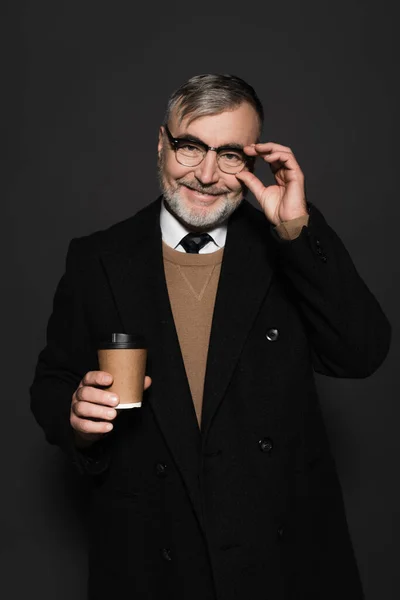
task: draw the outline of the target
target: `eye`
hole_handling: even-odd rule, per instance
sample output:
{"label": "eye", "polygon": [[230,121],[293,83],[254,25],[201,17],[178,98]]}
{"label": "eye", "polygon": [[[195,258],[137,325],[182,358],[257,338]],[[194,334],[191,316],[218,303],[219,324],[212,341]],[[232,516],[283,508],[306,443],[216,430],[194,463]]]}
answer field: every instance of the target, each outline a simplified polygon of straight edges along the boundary
{"label": "eye", "polygon": [[237,163],[235,162],[241,162],[243,159],[242,155],[238,153],[232,152],[225,152],[220,156],[222,157],[224,161]]}
{"label": "eye", "polygon": [[182,142],[178,144],[178,149],[183,151],[186,153],[192,153],[201,152],[201,148],[200,147],[193,144],[191,144],[187,142]]}

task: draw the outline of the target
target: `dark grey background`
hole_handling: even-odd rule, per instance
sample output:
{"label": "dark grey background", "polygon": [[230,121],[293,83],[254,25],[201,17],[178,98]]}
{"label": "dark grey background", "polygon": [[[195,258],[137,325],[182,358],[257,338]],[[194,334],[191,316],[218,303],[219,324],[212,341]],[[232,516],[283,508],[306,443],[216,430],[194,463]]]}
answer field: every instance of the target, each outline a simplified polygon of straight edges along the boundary
{"label": "dark grey background", "polygon": [[[397,184],[399,155],[394,126],[398,72],[394,2],[255,2],[198,4],[186,1],[167,5],[51,0],[14,3],[3,21],[2,118],[6,127],[7,154],[1,215],[3,348],[2,456],[3,484],[0,542],[2,598],[14,600],[40,594],[41,600],[85,600],[86,556],[85,517],[86,491],[57,448],[47,445],[30,412],[28,390],[39,351],[45,343],[45,329],[56,285],[62,274],[69,239],[106,227],[133,214],[157,197],[156,160],[157,134],[169,94],[191,75],[208,72],[229,72],[241,76],[254,86],[266,108],[265,139],[291,146],[305,174],[308,199],[316,204],[346,245],[362,277],[378,299],[394,327],[391,353],[379,371],[366,380],[337,380],[317,376],[318,387],[344,493],[349,525],[368,600],[393,600],[400,597],[399,562],[399,485],[398,324],[399,291],[398,242],[399,200]],[[267,166],[256,171],[267,184],[273,182]],[[117,557],[117,549],[110,548],[110,562]]]}

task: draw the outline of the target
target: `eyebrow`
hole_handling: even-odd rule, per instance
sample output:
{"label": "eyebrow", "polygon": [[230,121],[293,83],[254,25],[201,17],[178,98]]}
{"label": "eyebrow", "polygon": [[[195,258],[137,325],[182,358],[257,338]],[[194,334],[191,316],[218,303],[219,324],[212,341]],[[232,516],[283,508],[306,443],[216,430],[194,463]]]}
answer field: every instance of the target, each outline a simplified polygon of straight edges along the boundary
{"label": "eyebrow", "polygon": [[[190,134],[183,134],[183,135],[176,138],[177,139],[182,140],[186,140],[199,143],[200,144],[205,146],[209,146],[205,142],[197,137]],[[243,150],[244,146],[238,143],[233,142],[231,143],[224,144],[218,147],[218,149],[222,149]]]}

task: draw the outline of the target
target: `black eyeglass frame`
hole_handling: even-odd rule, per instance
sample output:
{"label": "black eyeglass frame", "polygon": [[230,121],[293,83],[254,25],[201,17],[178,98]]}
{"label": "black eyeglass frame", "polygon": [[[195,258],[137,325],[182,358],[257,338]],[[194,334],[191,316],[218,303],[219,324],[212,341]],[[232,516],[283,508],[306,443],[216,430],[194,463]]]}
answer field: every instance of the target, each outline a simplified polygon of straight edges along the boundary
{"label": "black eyeglass frame", "polygon": [[[243,157],[243,166],[236,173],[242,171],[247,166],[251,168],[254,164],[256,157],[249,157],[240,149],[227,145],[226,146],[214,147],[209,146],[200,140],[186,137],[174,138],[171,133],[166,123],[164,123],[164,127],[170,142],[176,154],[178,143],[182,142],[186,142],[189,144],[198,145],[204,149],[204,156],[197,165],[191,165],[193,166],[198,166],[204,159],[208,151],[212,150],[217,153],[217,160],[219,155],[223,150],[240,153]],[[229,174],[236,174],[233,172],[227,172],[220,168],[218,160],[218,166],[222,172]],[[191,166],[189,165],[182,165],[185,166]]]}

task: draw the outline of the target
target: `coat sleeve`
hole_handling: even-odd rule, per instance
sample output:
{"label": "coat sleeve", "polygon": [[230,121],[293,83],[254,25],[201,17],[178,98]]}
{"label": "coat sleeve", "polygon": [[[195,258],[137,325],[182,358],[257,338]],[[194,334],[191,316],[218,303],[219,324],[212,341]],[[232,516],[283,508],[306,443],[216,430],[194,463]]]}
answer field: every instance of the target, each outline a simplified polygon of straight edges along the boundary
{"label": "coat sleeve", "polygon": [[82,288],[80,284],[79,253],[79,239],[74,239],[70,242],[67,254],[65,271],[58,284],[54,295],[52,312],[47,325],[46,344],[39,356],[35,370],[33,382],[30,387],[30,406],[36,420],[43,430],[47,441],[58,446],[71,458],[81,475],[97,475],[107,469],[109,462],[108,444],[110,438],[106,436],[86,449],[78,449],[74,443],[73,432],[69,419],[72,396],[86,372],[98,369],[96,350],[92,347],[85,320],[84,309],[80,293]]}
{"label": "coat sleeve", "polygon": [[309,217],[308,226],[303,227],[299,236],[292,240],[282,239],[271,225],[270,229],[276,252],[278,270],[287,289],[287,293],[293,297],[306,326],[311,346],[313,367],[316,372],[329,376],[345,378],[365,378],[374,373],[386,358],[391,342],[391,326],[379,303],[358,273],[347,250],[338,236],[328,224],[316,206],[308,202]]}

